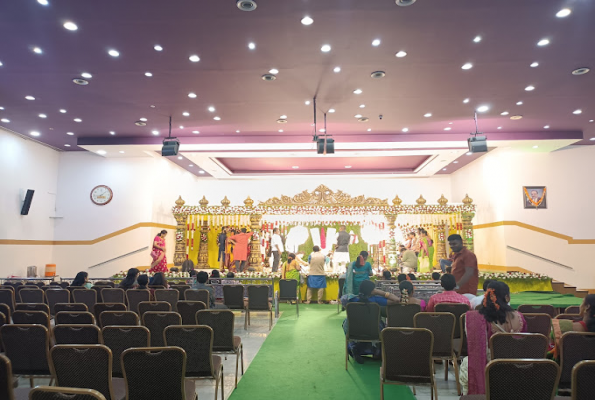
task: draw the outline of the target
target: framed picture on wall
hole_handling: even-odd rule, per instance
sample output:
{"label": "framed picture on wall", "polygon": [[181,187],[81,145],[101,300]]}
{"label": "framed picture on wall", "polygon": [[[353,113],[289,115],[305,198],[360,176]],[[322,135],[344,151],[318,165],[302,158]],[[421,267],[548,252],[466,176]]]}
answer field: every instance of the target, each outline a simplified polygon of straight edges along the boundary
{"label": "framed picture on wall", "polygon": [[547,209],[547,203],[546,199],[547,191],[545,186],[523,186],[523,190],[524,208],[529,209],[533,208],[536,209]]}

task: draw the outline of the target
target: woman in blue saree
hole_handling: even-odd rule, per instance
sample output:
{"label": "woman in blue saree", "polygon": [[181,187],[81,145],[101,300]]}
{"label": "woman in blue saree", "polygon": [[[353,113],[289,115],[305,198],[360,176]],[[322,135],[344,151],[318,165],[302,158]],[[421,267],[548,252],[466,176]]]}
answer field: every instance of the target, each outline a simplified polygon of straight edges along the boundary
{"label": "woman in blue saree", "polygon": [[360,286],[363,281],[369,280],[369,276],[373,275],[372,267],[370,263],[366,261],[369,255],[367,251],[362,251],[355,261],[349,265],[347,269],[345,282],[343,290],[343,296],[347,295],[350,298],[355,296],[360,293]]}

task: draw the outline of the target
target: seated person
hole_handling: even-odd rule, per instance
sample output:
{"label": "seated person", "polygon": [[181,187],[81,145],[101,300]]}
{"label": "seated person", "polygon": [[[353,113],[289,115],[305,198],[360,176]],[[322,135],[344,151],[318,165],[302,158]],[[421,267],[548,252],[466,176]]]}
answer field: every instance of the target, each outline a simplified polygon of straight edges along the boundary
{"label": "seated person", "polygon": [[416,276],[412,273],[408,273],[410,274],[407,274],[407,280],[412,281],[413,281],[417,280]]}
{"label": "seated person", "polygon": [[148,284],[149,280],[148,275],[144,274],[138,276],[137,281],[138,286],[137,289],[148,289]]}
{"label": "seated person", "polygon": [[417,270],[418,259],[415,251],[401,247],[400,250],[400,255],[402,271],[406,273],[413,272]]}
{"label": "seated person", "polygon": [[414,288],[413,284],[409,281],[404,281],[399,284],[399,287],[401,294],[400,304],[416,304],[420,305],[422,312],[426,310],[426,303],[423,299],[419,299],[414,296]]}
{"label": "seated person", "polygon": [[[231,285],[236,284],[239,282],[232,280],[222,280],[221,283],[225,285]],[[226,278],[232,279],[236,277],[235,276],[234,272],[230,271],[229,271],[226,276]]]}
{"label": "seated person", "polygon": [[196,283],[192,287],[192,289],[200,290],[203,289],[209,291],[209,296],[210,304],[206,305],[211,309],[215,302],[215,294],[214,290],[211,286],[206,284],[209,278],[208,273],[204,271],[201,271],[196,274]]}
{"label": "seated person", "polygon": [[454,275],[450,274],[444,274],[441,278],[441,285],[444,289],[444,291],[440,293],[435,294],[430,297],[427,307],[428,312],[435,312],[435,305],[441,303],[460,303],[467,304],[470,308],[470,302],[465,296],[458,293],[454,291],[456,287],[456,281]]}
{"label": "seated person", "polygon": [[448,274],[452,274],[452,266],[449,266],[445,268],[445,273]]}
{"label": "seated person", "polygon": [[468,348],[468,357],[464,358],[460,368],[459,379],[465,395],[485,394],[485,367],[491,358],[488,345],[490,337],[494,334],[502,332],[513,333],[526,332],[527,328],[525,320],[522,314],[512,309],[508,304],[510,300],[510,291],[508,285],[502,282],[494,281],[489,284],[484,297],[483,307],[478,311],[470,311],[466,313],[466,329]]}
{"label": "seated person", "polygon": [[215,269],[213,269],[210,276],[209,283],[210,284],[220,284],[222,280],[218,279],[221,277],[219,270]]}
{"label": "seated person", "polygon": [[88,273],[83,271],[82,271],[76,274],[76,276],[70,285],[70,286],[75,287],[73,286],[83,287],[87,289],[91,289],[94,285],[92,283],[88,281]]}
{"label": "seated person", "polygon": [[582,321],[575,322],[571,320],[557,319],[552,319],[553,331],[551,336],[554,342],[554,348],[548,353],[548,357],[553,359],[559,362],[559,343],[563,334],[569,332],[595,332],[595,294],[589,294],[584,299],[580,307],[580,314],[583,318]]}
{"label": "seated person", "polygon": [[389,270],[385,270],[382,272],[382,276],[383,280],[389,280],[387,281],[394,280],[390,271]]}
{"label": "seated person", "polygon": [[403,273],[397,276],[397,280],[399,284],[400,283],[404,281],[407,281],[407,275]]}
{"label": "seated person", "polygon": [[157,272],[155,274],[150,281],[149,285],[154,286],[162,286],[166,289],[169,289],[169,285],[167,280],[163,272]]}
{"label": "seated person", "polygon": [[433,281],[434,279],[435,281],[440,280],[441,274],[438,272],[433,272],[431,276]]}

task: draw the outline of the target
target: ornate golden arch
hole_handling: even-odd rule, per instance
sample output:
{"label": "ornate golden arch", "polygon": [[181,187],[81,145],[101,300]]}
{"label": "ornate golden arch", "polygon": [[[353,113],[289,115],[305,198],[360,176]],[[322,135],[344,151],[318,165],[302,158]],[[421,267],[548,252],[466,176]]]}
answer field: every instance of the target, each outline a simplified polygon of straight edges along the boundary
{"label": "ornate golden arch", "polygon": [[388,206],[388,199],[367,198],[363,195],[354,197],[340,190],[335,192],[326,186],[322,184],[311,192],[306,190],[292,197],[282,195],[281,197],[274,197],[260,203],[260,206],[303,206],[308,205],[331,206]]}

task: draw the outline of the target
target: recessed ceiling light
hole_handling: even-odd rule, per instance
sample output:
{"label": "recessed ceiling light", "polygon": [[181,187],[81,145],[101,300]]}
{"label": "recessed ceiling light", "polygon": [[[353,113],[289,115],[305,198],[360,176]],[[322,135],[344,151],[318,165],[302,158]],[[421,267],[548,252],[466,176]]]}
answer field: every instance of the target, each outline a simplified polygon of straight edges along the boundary
{"label": "recessed ceiling light", "polygon": [[182,113],[184,117],[185,115],[186,117],[190,116],[190,113],[188,112],[184,112]]}
{"label": "recessed ceiling light", "polygon": [[150,108],[156,108],[156,106],[154,105],[150,105]]}
{"label": "recessed ceiling light", "polygon": [[199,174],[203,174],[206,172],[202,170],[201,170],[197,172],[201,173]]}
{"label": "recessed ceiling light", "polygon": [[191,62],[199,62],[200,60],[199,56],[197,55],[192,55],[188,57]]}
{"label": "recessed ceiling light", "polygon": [[30,135],[36,137],[40,136],[40,133],[37,131],[32,131],[31,130]]}
{"label": "recessed ceiling light", "polygon": [[278,118],[283,119],[287,119],[288,118],[287,115],[282,115]]}
{"label": "recessed ceiling light", "polygon": [[546,46],[550,43],[549,39],[542,39],[536,44],[541,47]]}
{"label": "recessed ceiling light", "polygon": [[43,119],[47,118],[47,115],[45,114],[40,114],[38,116],[41,118],[45,118]]}
{"label": "recessed ceiling light", "polygon": [[63,26],[64,28],[71,31],[76,31],[78,28],[78,26],[74,23],[70,21],[68,21],[63,24]]}
{"label": "recessed ceiling light", "polygon": [[330,52],[331,50],[331,46],[327,44],[323,44],[325,45],[321,46],[321,51],[324,52]]}
{"label": "recessed ceiling light", "polygon": [[573,110],[573,114],[578,115],[582,113],[582,110],[580,109],[578,109],[574,111]]}
{"label": "recessed ceiling light", "polygon": [[178,156],[178,160],[182,160],[184,158],[182,156]]}
{"label": "recessed ceiling light", "polygon": [[0,110],[4,110],[5,108],[4,107],[0,107]]}
{"label": "recessed ceiling light", "polygon": [[470,156],[474,153],[470,152],[467,152],[466,155],[468,156]]}
{"label": "recessed ceiling light", "polygon": [[145,75],[147,77],[151,77],[154,75],[150,72],[145,72],[144,76]]}
{"label": "recessed ceiling light", "polygon": [[523,116],[521,115],[514,115],[509,118],[512,120],[519,120],[523,118]]}
{"label": "recessed ceiling light", "polygon": [[75,84],[83,86],[90,84],[88,83],[90,82],[85,79],[79,78],[73,78],[72,80]]}
{"label": "recessed ceiling light", "polygon": [[221,117],[217,116],[216,115],[213,119],[217,121],[220,121],[221,119]]}
{"label": "recessed ceiling light", "polygon": [[407,132],[410,130],[406,127],[402,129],[402,132]]}
{"label": "recessed ceiling light", "polygon": [[72,132],[67,132],[66,134],[70,136],[73,136],[75,134]]}
{"label": "recessed ceiling light", "polygon": [[292,169],[299,169],[299,166],[292,166]]}
{"label": "recessed ceiling light", "polygon": [[548,129],[551,127],[549,125],[545,125],[544,128],[544,129]]}
{"label": "recessed ceiling light", "polygon": [[466,103],[464,104],[469,103],[470,100],[471,99],[467,98],[463,100],[463,103]]}
{"label": "recessed ceiling light", "polygon": [[302,24],[307,26],[312,24],[314,22],[312,18],[308,16],[306,16],[302,18],[301,21]]}
{"label": "recessed ceiling light", "polygon": [[525,90],[526,91],[532,91],[536,88],[532,85],[530,85],[526,87]]}
{"label": "recessed ceiling light", "polygon": [[189,167],[193,167],[195,165],[191,164],[190,163]]}
{"label": "recessed ceiling light", "polygon": [[159,131],[157,130],[152,130],[151,134],[152,133],[154,135],[159,135]]}
{"label": "recessed ceiling light", "polygon": [[424,114],[424,117],[428,118],[432,116],[432,113],[428,113]]}
{"label": "recessed ceiling light", "polygon": [[87,72],[83,72],[82,74],[81,72],[81,75],[83,78],[90,79],[92,78],[92,74],[91,74]]}
{"label": "recessed ceiling light", "polygon": [[487,105],[481,105],[475,109],[479,112],[485,112],[489,110],[489,106]]}
{"label": "recessed ceiling light", "polygon": [[371,132],[372,130],[373,129],[369,128],[368,127],[367,132]]}
{"label": "recessed ceiling light", "polygon": [[37,0],[38,3],[45,6],[49,5],[49,4],[48,0]]}
{"label": "recessed ceiling light", "polygon": [[349,165],[348,165],[344,167],[347,169],[349,169],[353,167]]}
{"label": "recessed ceiling light", "polygon": [[34,53],[38,54],[42,54],[43,53],[42,49],[38,47],[35,47],[32,49]]}
{"label": "recessed ceiling light", "polygon": [[180,124],[179,129],[184,129],[184,127],[185,126],[181,125]]}
{"label": "recessed ceiling light", "polygon": [[134,123],[136,126],[143,127],[147,125],[148,124],[144,121],[138,120],[140,121],[135,121],[135,123]]}
{"label": "recessed ceiling light", "polygon": [[455,160],[455,161],[452,162],[455,164],[457,164],[459,162]]}
{"label": "recessed ceiling light", "polygon": [[110,135],[114,135],[117,133],[114,131],[110,131],[110,133],[109,131]]}
{"label": "recessed ceiling light", "polygon": [[195,93],[191,92],[188,94],[189,99],[190,98],[196,98],[197,96]]}
{"label": "recessed ceiling light", "polygon": [[118,51],[114,49],[110,49],[109,51],[108,49],[108,54],[113,57],[119,57],[119,55],[120,55]]}
{"label": "recessed ceiling light", "polygon": [[336,73],[337,73],[341,72],[341,68],[338,66],[337,66],[332,70]]}
{"label": "recessed ceiling light", "polygon": [[358,117],[358,122],[368,122],[369,120],[369,118],[365,117],[360,117],[359,119]]}
{"label": "recessed ceiling light", "polygon": [[400,51],[396,53],[396,57],[401,58],[405,57],[407,54],[408,53],[404,51]]}
{"label": "recessed ceiling light", "polygon": [[214,106],[209,106],[208,109],[209,112],[215,112],[216,110]]}
{"label": "recessed ceiling light", "polygon": [[590,137],[590,141],[595,141],[595,137],[591,138]]}
{"label": "recessed ceiling light", "polygon": [[358,118],[362,118],[362,115],[361,114],[357,114],[353,117]]}
{"label": "recessed ceiling light", "polygon": [[530,64],[530,67],[534,68],[539,66],[539,63],[538,62],[534,62]]}
{"label": "recessed ceiling light", "polygon": [[240,133],[240,130],[236,130],[236,133]]}
{"label": "recessed ceiling light", "polygon": [[251,50],[254,50],[256,47],[255,43],[251,42],[248,44],[248,48]]}
{"label": "recessed ceiling light", "polygon": [[449,127],[445,127],[444,129],[445,131],[449,131],[453,128]]}
{"label": "recessed ceiling light", "polygon": [[275,75],[279,73],[279,70],[275,68],[273,68],[269,70],[269,73]]}
{"label": "recessed ceiling light", "polygon": [[35,100],[35,97],[31,96],[27,96],[24,98],[31,101]]}
{"label": "recessed ceiling light", "polygon": [[580,67],[582,68],[578,68],[572,71],[572,75],[578,76],[583,75],[589,72],[590,70],[590,68],[586,67]]}
{"label": "recessed ceiling light", "polygon": [[565,9],[562,9],[556,13],[556,17],[561,18],[562,18],[566,17],[570,15],[572,11],[568,8],[563,8]]}
{"label": "recessed ceiling light", "polygon": [[536,145],[535,145],[531,148],[536,149],[540,146]]}
{"label": "recessed ceiling light", "polygon": [[356,89],[352,92],[355,94],[361,94],[363,91],[360,89]]}
{"label": "recessed ceiling light", "polygon": [[470,63],[465,63],[461,68],[464,70],[468,70],[472,68],[474,66]]}
{"label": "recessed ceiling light", "polygon": [[323,128],[318,130],[320,131],[318,132],[324,133],[327,131]]}
{"label": "recessed ceiling light", "polygon": [[592,123],[595,121],[592,119],[588,121],[591,123]]}
{"label": "recessed ceiling light", "polygon": [[124,154],[125,152],[126,151],[121,151],[123,150],[119,151],[120,154]]}
{"label": "recessed ceiling light", "polygon": [[278,130],[279,133],[283,133],[285,131],[281,129]]}
{"label": "recessed ceiling light", "polygon": [[327,111],[330,113],[334,113],[336,110],[333,108],[332,108]]}
{"label": "recessed ceiling light", "polygon": [[496,128],[499,130],[500,130],[503,128],[500,126]]}
{"label": "recessed ceiling light", "polygon": [[142,117],[138,119],[141,121],[146,122],[147,122],[147,118]]}
{"label": "recessed ceiling light", "polygon": [[82,122],[82,119],[78,118],[75,118],[74,121],[75,122],[79,123]]}
{"label": "recessed ceiling light", "polygon": [[482,37],[480,36],[476,36],[473,40],[473,42],[478,43],[482,40]]}
{"label": "recessed ceiling light", "polygon": [[159,51],[159,52],[163,50],[163,47],[162,46],[157,44],[158,45],[154,45],[154,50]]}
{"label": "recessed ceiling light", "polygon": [[305,105],[310,105],[311,104],[310,101],[305,101]]}
{"label": "recessed ceiling light", "polygon": [[0,64],[1,67],[3,65],[1,61]]}
{"label": "recessed ceiling light", "polygon": [[380,39],[374,39],[372,42],[372,46],[376,47],[380,45],[381,41]]}
{"label": "recessed ceiling light", "polygon": [[280,119],[282,118],[276,120],[276,122],[280,124],[284,124],[288,122],[286,119]]}
{"label": "recessed ceiling light", "polygon": [[200,134],[200,131],[192,131],[193,134]]}
{"label": "recessed ceiling light", "polygon": [[4,123],[10,123],[10,120],[5,118],[2,118],[0,121]]}
{"label": "recessed ceiling light", "polygon": [[66,144],[63,146],[67,147],[70,147],[70,144]]}
{"label": "recessed ceiling light", "polygon": [[515,104],[518,105],[523,105],[523,101],[519,101]]}

